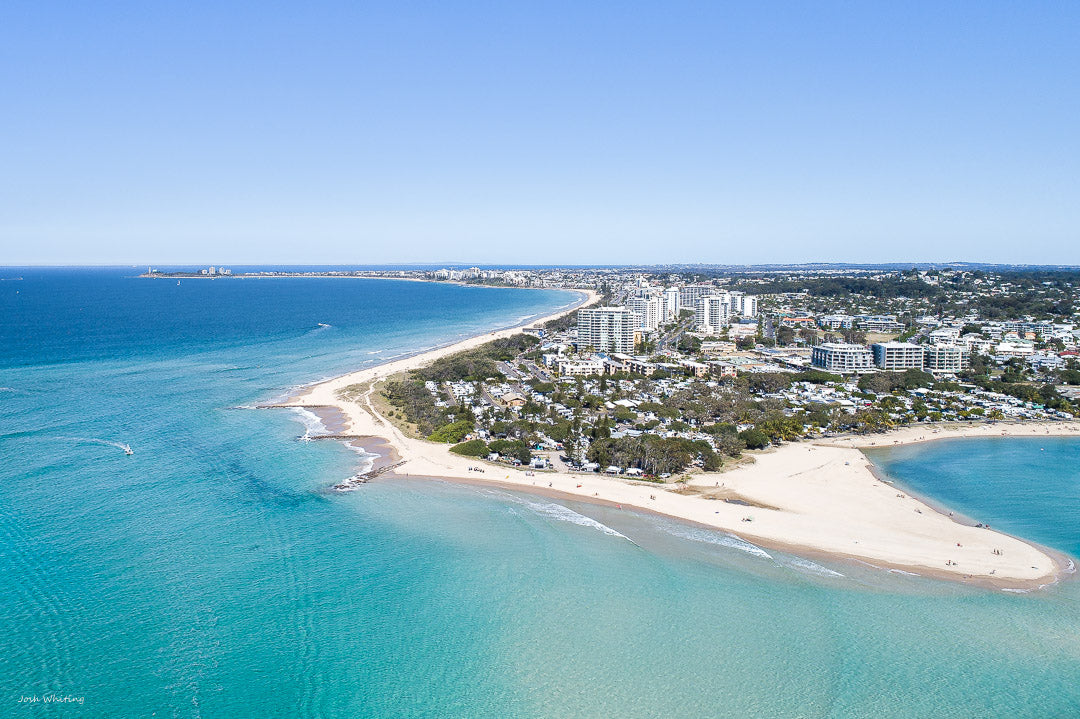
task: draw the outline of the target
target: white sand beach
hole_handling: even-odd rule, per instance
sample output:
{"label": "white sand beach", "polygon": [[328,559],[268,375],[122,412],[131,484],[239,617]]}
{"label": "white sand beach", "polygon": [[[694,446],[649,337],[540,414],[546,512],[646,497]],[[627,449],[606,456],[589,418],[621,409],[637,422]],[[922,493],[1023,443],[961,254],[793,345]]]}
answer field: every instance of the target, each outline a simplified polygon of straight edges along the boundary
{"label": "white sand beach", "polygon": [[[441,357],[519,332],[521,327],[484,334],[432,351],[321,382],[284,401],[277,406],[337,408],[346,418],[343,435],[385,438],[402,464],[393,471],[402,475],[498,483],[547,494],[555,492],[586,501],[599,501],[649,511],[731,532],[763,546],[795,552],[826,554],[856,559],[877,566],[1007,588],[1033,588],[1053,582],[1064,573],[1068,560],[1017,538],[993,530],[966,525],[875,476],[861,447],[882,446],[962,436],[1039,435],[1080,435],[1080,423],[1016,424],[1001,423],[949,428],[919,426],[867,437],[849,437],[794,443],[753,455],[756,461],[721,473],[694,474],[687,484],[656,484],[594,474],[534,473],[451,454],[447,446],[408,437],[377,411],[369,395],[389,376],[422,366]],[[366,392],[355,401],[341,399],[339,391],[354,385],[367,385]],[[551,319],[600,299],[591,291],[583,302],[530,325]]]}

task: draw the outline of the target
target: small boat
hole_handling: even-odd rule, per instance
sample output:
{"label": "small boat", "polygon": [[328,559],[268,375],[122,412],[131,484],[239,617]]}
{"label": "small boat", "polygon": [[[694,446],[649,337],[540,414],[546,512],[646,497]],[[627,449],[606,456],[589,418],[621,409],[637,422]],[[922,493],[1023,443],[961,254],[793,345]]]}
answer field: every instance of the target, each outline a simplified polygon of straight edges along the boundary
{"label": "small boat", "polygon": [[130,445],[124,445],[123,448],[126,455],[130,456],[134,454],[134,453]]}
{"label": "small boat", "polygon": [[177,282],[178,287],[181,283],[181,282],[179,279]]}

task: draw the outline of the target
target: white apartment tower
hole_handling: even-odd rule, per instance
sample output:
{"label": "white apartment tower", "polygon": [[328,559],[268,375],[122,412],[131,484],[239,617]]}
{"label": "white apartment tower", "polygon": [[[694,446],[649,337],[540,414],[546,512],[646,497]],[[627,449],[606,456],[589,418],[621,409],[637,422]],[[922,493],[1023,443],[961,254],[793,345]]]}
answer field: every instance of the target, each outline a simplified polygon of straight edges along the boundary
{"label": "white apartment tower", "polygon": [[758,298],[754,295],[742,295],[740,299],[739,308],[739,312],[743,317],[752,318],[758,316]]}
{"label": "white apartment tower", "polygon": [[874,358],[874,364],[879,368],[889,371],[900,371],[910,369],[923,370],[924,364],[925,348],[919,345],[905,342],[884,342],[871,345]]}
{"label": "white apartment tower", "polygon": [[714,295],[718,293],[718,289],[710,285],[686,285],[679,288],[679,306],[683,309],[696,309],[699,300],[703,297],[710,295]]}
{"label": "white apartment tower", "polygon": [[640,296],[628,300],[628,308],[638,316],[638,328],[648,331],[655,331],[661,323],[663,318],[663,301],[661,296]]}
{"label": "white apartment tower", "polygon": [[729,325],[732,308],[730,295],[725,293],[701,297],[697,302],[695,312],[696,327],[698,331],[710,334],[718,334]]}
{"label": "white apartment tower", "polygon": [[663,291],[663,300],[664,304],[663,311],[663,323],[669,323],[675,321],[678,317],[679,313],[682,308],[680,304],[680,295],[679,288],[675,287],[669,287]]}
{"label": "white apartment tower", "polygon": [[837,343],[825,343],[812,348],[811,358],[813,366],[835,373],[853,373],[870,371],[873,367],[873,356],[869,348],[862,345]]}
{"label": "white apartment tower", "polygon": [[925,347],[925,369],[935,374],[955,374],[960,372],[968,366],[968,348],[959,345],[937,344]]}
{"label": "white apartment tower", "polygon": [[599,307],[579,310],[577,322],[577,343],[579,347],[590,347],[597,351],[607,352],[630,353],[634,350],[635,317],[636,313],[625,307]]}

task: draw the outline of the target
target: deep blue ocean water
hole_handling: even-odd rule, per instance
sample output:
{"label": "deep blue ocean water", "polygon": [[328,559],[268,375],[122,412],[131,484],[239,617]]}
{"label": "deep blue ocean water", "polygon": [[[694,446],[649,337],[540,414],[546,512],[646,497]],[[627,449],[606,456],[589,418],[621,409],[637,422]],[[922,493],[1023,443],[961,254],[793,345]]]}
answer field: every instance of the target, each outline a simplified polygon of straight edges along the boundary
{"label": "deep blue ocean water", "polygon": [[[306,429],[293,412],[241,409],[303,383],[521,320],[571,302],[569,293],[346,279],[139,280],[134,269],[56,270],[1,270],[0,303],[0,716],[161,717],[864,717],[1080,717],[1080,595],[1076,581],[1024,595],[973,589],[847,563],[797,558],[657,517],[482,488],[419,480],[376,482],[346,495],[324,489],[353,473],[362,458],[340,444],[295,441]],[[1041,438],[908,447],[874,457],[895,478],[978,519],[1077,554],[1077,442]],[[82,696],[81,704],[19,704],[19,696]]]}

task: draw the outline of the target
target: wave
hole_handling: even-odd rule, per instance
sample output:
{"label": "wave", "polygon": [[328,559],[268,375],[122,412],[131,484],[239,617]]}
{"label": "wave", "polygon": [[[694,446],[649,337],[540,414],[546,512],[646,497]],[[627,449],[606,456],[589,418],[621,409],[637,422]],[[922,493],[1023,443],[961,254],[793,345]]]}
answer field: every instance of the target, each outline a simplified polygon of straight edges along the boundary
{"label": "wave", "polygon": [[683,526],[665,522],[658,522],[657,526],[663,531],[671,535],[692,541],[701,542],[738,550],[754,556],[766,559],[774,559],[771,555],[763,549],[734,535],[723,532],[694,527]]}
{"label": "wave", "polygon": [[608,535],[626,540],[636,545],[630,538],[614,529],[590,517],[578,513],[562,505],[551,502],[540,502],[534,501],[496,490],[486,489],[483,493],[524,506],[536,514],[552,520],[564,522],[598,530]]}
{"label": "wave", "polygon": [[887,572],[908,576],[914,576],[916,577],[921,576],[920,574],[899,569],[891,568]]}
{"label": "wave", "polygon": [[312,441],[313,435],[326,434],[327,430],[319,417],[314,413],[304,408],[298,407],[292,408],[295,417],[305,428],[304,436],[299,437],[300,441]]}
{"label": "wave", "polygon": [[540,503],[521,500],[527,507],[538,514],[557,521],[561,521],[598,530],[610,536],[618,537],[630,541],[628,537],[594,519],[576,512],[562,505],[554,503]]}
{"label": "wave", "polygon": [[845,575],[808,560],[796,557],[791,557],[783,559],[777,559],[778,563],[790,569],[801,572],[824,577],[843,578]]}
{"label": "wave", "polygon": [[366,451],[362,446],[358,446],[350,442],[346,442],[345,446],[360,456],[362,464],[356,475],[359,476],[369,472],[373,469],[375,461],[382,455]]}

